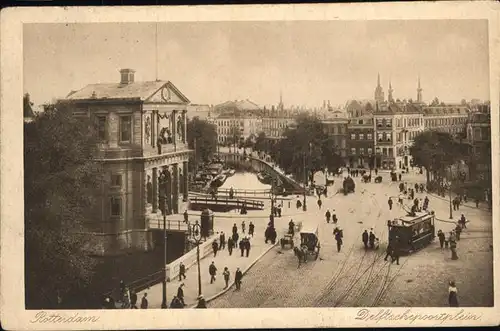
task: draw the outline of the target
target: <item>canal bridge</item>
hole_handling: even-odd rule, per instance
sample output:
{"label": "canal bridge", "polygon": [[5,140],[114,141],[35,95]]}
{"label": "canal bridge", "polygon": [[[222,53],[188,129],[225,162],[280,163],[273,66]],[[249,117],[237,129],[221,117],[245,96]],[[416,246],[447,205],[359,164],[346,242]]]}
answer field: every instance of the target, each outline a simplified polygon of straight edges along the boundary
{"label": "canal bridge", "polygon": [[[270,163],[262,159],[246,154],[235,153],[227,152],[218,152],[217,155],[219,159],[228,164],[235,164],[240,165],[246,167],[250,167],[253,171],[260,172],[264,172],[268,174],[274,178],[272,179],[278,179],[282,182],[285,189],[290,192],[299,193],[297,192],[303,193],[304,189],[303,185],[294,179],[287,176]],[[306,194],[310,194],[307,191]]]}
{"label": "canal bridge", "polygon": [[224,198],[215,197],[215,198],[207,196],[206,197],[201,196],[197,197],[190,197],[190,210],[202,210],[208,208],[214,211],[225,212],[236,209],[241,209],[244,207],[248,210],[264,210],[264,202],[260,200],[256,200],[236,198],[222,197]]}

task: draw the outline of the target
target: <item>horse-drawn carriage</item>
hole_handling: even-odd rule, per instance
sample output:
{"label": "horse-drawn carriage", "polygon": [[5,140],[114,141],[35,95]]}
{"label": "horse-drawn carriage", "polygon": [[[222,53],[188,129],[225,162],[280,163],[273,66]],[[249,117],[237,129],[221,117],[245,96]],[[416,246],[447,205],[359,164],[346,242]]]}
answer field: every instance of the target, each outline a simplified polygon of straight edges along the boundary
{"label": "horse-drawn carriage", "polygon": [[344,195],[346,195],[355,191],[355,185],[354,180],[350,177],[346,177],[343,182],[343,191]]}
{"label": "horse-drawn carriage", "polygon": [[371,175],[369,174],[364,174],[362,177],[362,179],[364,183],[368,183],[371,182]]}
{"label": "horse-drawn carriage", "polygon": [[293,234],[289,233],[286,233],[280,240],[280,244],[282,248],[283,249],[284,249],[286,245],[290,245],[291,248],[294,248],[294,245]]}
{"label": "horse-drawn carriage", "polygon": [[375,176],[374,182],[377,183],[381,183],[382,181],[382,176],[377,176],[376,178]]}
{"label": "horse-drawn carriage", "polygon": [[395,182],[399,179],[398,178],[396,173],[393,169],[390,174],[391,178],[391,181]]}
{"label": "horse-drawn carriage", "polygon": [[318,259],[320,250],[320,245],[318,227],[317,225],[313,227],[307,227],[303,228],[300,232],[300,243],[299,247],[294,247],[294,253],[298,257],[299,263],[299,267],[302,262],[307,262],[308,256],[313,256],[315,261]]}

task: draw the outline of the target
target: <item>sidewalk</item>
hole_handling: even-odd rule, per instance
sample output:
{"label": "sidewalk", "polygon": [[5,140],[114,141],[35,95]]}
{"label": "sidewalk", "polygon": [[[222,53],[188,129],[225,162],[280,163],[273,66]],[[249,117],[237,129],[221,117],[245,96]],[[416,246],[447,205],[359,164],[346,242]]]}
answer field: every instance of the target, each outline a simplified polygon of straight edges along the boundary
{"label": "sidewalk", "polygon": [[[251,246],[249,257],[241,257],[241,252],[237,246],[230,257],[227,249],[218,252],[216,257],[212,255],[206,257],[200,260],[200,266],[202,293],[207,300],[224,290],[225,283],[222,274],[224,267],[228,267],[231,274],[230,279],[230,285],[234,280],[234,273],[238,267],[244,272],[260,258],[264,254],[274,246],[270,243],[264,244],[264,232],[267,225],[268,219],[257,219],[250,214],[240,216],[245,216],[246,229],[247,233],[250,220],[255,224],[255,231],[254,236],[251,240]],[[198,291],[198,274],[197,269],[198,265],[195,264],[186,271],[187,278],[183,281],[179,281],[178,277],[167,283],[167,302],[169,306],[174,295],[177,295],[177,289],[182,282],[185,284],[184,289],[185,302],[188,308],[197,303]],[[221,216],[216,217],[214,231],[217,233],[222,230],[226,235],[226,241],[231,233],[233,224],[236,223],[240,240],[243,236],[241,228],[241,223],[242,219],[234,219]],[[144,292],[148,293],[149,308],[160,308],[162,301],[162,285],[161,283],[138,293],[138,301],[142,298]],[[279,239],[285,230],[290,219],[284,213],[281,218],[275,219],[275,225]],[[210,284],[210,276],[208,270],[212,261],[214,261],[217,268],[217,278],[215,284]]]}

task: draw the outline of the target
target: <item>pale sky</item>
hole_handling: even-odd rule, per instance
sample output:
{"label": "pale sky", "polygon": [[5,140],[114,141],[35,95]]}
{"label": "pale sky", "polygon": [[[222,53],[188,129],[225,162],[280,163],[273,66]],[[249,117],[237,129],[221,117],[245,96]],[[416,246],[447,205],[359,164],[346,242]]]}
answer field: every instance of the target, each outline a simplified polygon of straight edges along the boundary
{"label": "pale sky", "polygon": [[424,101],[430,102],[436,95],[441,101],[458,102],[462,99],[489,99],[488,27],[486,20],[403,20],[397,21],[300,21],[278,22],[200,22],[158,23],[158,61],[155,55],[155,23],[53,24],[24,24],[24,90],[30,94],[36,105],[66,96],[71,90],[78,90],[91,83],[111,83],[120,81],[119,68],[131,68],[136,70],[136,81],[154,80],[157,62],[159,80],[171,80],[193,103],[217,104],[229,100],[248,98],[261,105],[278,103],[281,89],[285,105],[319,106],[327,99],[333,104],[343,104],[350,98],[373,98],[378,72],[386,95],[389,82],[391,79],[395,98],[416,99],[417,76],[421,77]]}

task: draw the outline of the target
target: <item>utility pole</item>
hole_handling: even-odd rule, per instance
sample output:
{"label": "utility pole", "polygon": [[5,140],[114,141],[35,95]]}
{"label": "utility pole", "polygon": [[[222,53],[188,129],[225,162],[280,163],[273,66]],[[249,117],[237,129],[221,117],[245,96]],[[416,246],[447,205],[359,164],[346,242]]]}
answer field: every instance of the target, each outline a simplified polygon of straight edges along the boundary
{"label": "utility pole", "polygon": [[167,306],[167,283],[166,285],[167,279],[166,275],[167,253],[167,239],[166,218],[166,210],[167,206],[166,199],[167,201],[166,196],[163,196],[163,220],[164,248],[164,252],[163,271],[162,292],[162,301],[161,308],[166,310]]}

